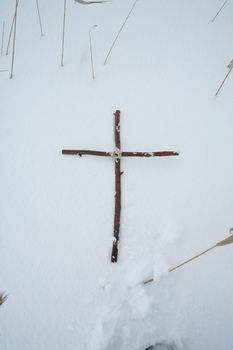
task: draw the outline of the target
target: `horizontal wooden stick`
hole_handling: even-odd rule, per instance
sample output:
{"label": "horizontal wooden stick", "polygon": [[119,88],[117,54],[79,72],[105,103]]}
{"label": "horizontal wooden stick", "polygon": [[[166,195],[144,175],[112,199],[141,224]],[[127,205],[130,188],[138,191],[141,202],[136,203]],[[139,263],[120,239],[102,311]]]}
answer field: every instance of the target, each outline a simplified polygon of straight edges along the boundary
{"label": "horizontal wooden stick", "polygon": [[97,156],[118,158],[123,157],[158,157],[173,156],[177,156],[180,154],[179,153],[171,151],[148,152],[122,152],[121,154],[117,152],[108,152],[89,150],[62,150],[62,154],[67,155],[80,155],[78,156],[86,155],[90,155]]}
{"label": "horizontal wooden stick", "polygon": [[178,156],[179,154],[179,153],[171,151],[161,151],[157,152],[122,152],[121,156],[124,157],[156,157],[173,156]]}
{"label": "horizontal wooden stick", "polygon": [[87,155],[99,156],[106,157],[111,157],[112,155],[112,153],[110,152],[106,152],[90,150],[62,150],[62,154],[67,155],[80,155],[78,156]]}

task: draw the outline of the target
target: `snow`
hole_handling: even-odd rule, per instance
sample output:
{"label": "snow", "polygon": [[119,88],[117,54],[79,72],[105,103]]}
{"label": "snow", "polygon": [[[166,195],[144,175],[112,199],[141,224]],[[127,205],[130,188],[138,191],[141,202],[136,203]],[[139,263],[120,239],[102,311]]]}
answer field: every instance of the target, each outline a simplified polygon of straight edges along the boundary
{"label": "snow", "polygon": [[[20,0],[18,13],[14,77],[10,81],[11,50],[8,56],[0,56],[0,70],[9,69],[0,73],[1,104],[0,151],[1,166],[0,179],[0,214],[0,292],[9,293],[9,298],[0,310],[0,348],[6,350],[144,350],[151,345],[167,344],[177,349],[202,350],[233,349],[232,321],[233,316],[231,267],[233,262],[232,246],[220,247],[179,270],[168,274],[168,270],[226,237],[232,224],[232,202],[233,194],[232,100],[233,77],[230,75],[217,98],[213,96],[228,70],[227,66],[232,59],[232,2],[228,2],[213,24],[211,20],[222,4],[221,0],[175,0],[171,1],[139,0],[105,67],[103,62],[116,34],[133,4],[130,0],[116,0],[100,5],[83,6],[67,0],[67,10],[64,67],[60,68],[63,0],[39,0],[44,34],[41,38],[35,2]],[[121,109],[121,139],[122,151],[149,151],[172,150],[181,153],[178,157],[132,159],[122,159],[122,209],[119,260],[117,264],[110,264],[114,210],[114,162],[112,158],[63,156],[61,149],[96,149],[111,152],[114,148],[114,111]],[[5,21],[6,38],[9,31],[15,4],[14,0],[0,3],[0,22]],[[99,25],[92,33],[96,80],[92,79],[88,37],[92,24]],[[141,281],[155,277],[157,283],[143,285]]]}

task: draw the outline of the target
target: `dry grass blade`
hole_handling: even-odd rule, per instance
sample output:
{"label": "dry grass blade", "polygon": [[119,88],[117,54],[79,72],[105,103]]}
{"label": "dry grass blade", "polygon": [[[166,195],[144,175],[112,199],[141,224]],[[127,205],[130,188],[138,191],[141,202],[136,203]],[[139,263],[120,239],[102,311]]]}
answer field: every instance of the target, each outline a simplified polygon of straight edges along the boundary
{"label": "dry grass blade", "polygon": [[64,6],[63,19],[63,23],[62,38],[62,47],[61,62],[61,67],[63,67],[64,63],[64,48],[65,36],[65,32],[66,16],[66,0],[64,0]]}
{"label": "dry grass blade", "polygon": [[233,242],[233,235],[231,235],[231,236],[217,243],[216,246],[220,247],[218,246],[224,246],[230,244],[232,244]]}
{"label": "dry grass blade", "polygon": [[1,57],[3,54],[4,41],[5,27],[5,21],[3,21],[2,34],[1,49]]}
{"label": "dry grass blade", "polygon": [[222,10],[225,6],[227,4],[228,0],[225,0],[225,1],[222,6],[221,6],[219,10],[216,14],[212,19],[212,22],[214,22],[217,17]]}
{"label": "dry grass blade", "polygon": [[93,25],[89,30],[89,39],[90,53],[91,63],[92,73],[92,77],[94,81],[95,78],[94,62],[93,55],[92,39],[92,28],[94,28],[98,27],[97,25]]}
{"label": "dry grass blade", "polygon": [[[170,269],[169,272],[172,272],[189,263],[203,255],[204,255],[210,251],[216,248],[217,247],[228,245],[233,243],[233,235],[232,235],[223,240],[221,241],[220,241],[206,250],[198,254],[182,263]],[[147,284],[154,281],[155,283],[156,281],[152,278],[143,282],[145,283],[143,284]],[[233,229],[230,229],[230,232],[233,232]]]}
{"label": "dry grass blade", "polygon": [[37,10],[39,22],[40,26],[41,36],[43,36],[43,31],[41,17],[39,5],[39,0],[36,0]]}
{"label": "dry grass blade", "polygon": [[8,296],[6,295],[3,294],[5,293],[0,293],[0,306],[5,302]]}
{"label": "dry grass blade", "polygon": [[[14,26],[15,19],[16,15],[16,8],[14,11],[14,15],[13,17],[11,26],[9,35],[8,40],[7,48],[6,51],[6,55],[8,55],[10,44],[12,33]],[[18,1],[19,3],[19,0]]]}
{"label": "dry grass blade", "polygon": [[230,74],[233,68],[233,60],[232,60],[227,67],[229,68],[229,70],[222,82],[219,87],[216,93],[215,92],[215,96],[217,96],[225,82]]}
{"label": "dry grass blade", "polygon": [[10,79],[14,78],[13,77],[14,62],[15,54],[15,47],[16,37],[16,33],[17,17],[17,12],[18,8],[19,0],[16,0],[15,14],[14,21],[14,29],[13,46],[12,58],[11,67],[11,72]]}
{"label": "dry grass blade", "polygon": [[128,20],[134,9],[136,5],[139,0],[136,0],[133,5],[125,20],[122,25],[115,38],[111,47],[110,48],[110,49],[105,59],[104,64],[105,65],[117,41],[122,31]]}

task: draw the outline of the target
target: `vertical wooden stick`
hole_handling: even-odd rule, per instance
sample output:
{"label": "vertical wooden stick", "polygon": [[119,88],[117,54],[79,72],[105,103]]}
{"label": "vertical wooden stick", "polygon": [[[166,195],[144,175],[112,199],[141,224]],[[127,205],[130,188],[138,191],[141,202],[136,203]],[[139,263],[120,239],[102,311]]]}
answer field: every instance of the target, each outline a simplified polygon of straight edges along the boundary
{"label": "vertical wooden stick", "polygon": [[111,262],[113,263],[117,263],[118,253],[119,233],[120,229],[120,225],[121,203],[121,162],[120,158],[121,154],[120,133],[120,112],[118,109],[115,113],[115,148],[116,146],[115,155],[115,207],[114,228],[114,239],[112,249]]}
{"label": "vertical wooden stick", "polygon": [[42,23],[41,18],[39,6],[39,0],[36,0],[37,10],[40,27],[41,34],[42,38],[44,34],[43,33]]}
{"label": "vertical wooden stick", "polygon": [[133,5],[125,20],[122,25],[113,42],[112,46],[111,46],[109,51],[105,59],[104,64],[105,65],[111,53],[111,52],[113,49],[121,33],[128,20],[134,9],[136,5],[136,3],[140,0],[136,0]]}
{"label": "vertical wooden stick", "polygon": [[[8,55],[9,51],[9,49],[11,38],[14,25],[16,14],[16,9],[15,7],[14,15],[12,21],[9,35],[8,40],[7,48],[6,51],[6,55]],[[19,2],[19,0],[16,1]]]}
{"label": "vertical wooden stick", "polygon": [[3,54],[4,41],[5,27],[5,21],[3,21],[2,34],[1,50],[1,57]]}
{"label": "vertical wooden stick", "polygon": [[212,22],[214,22],[217,17],[224,7],[228,1],[229,0],[225,0],[225,1],[217,13],[212,19]]}
{"label": "vertical wooden stick", "polygon": [[63,21],[63,25],[62,40],[62,47],[61,62],[61,67],[63,67],[64,63],[64,48],[65,36],[65,32],[66,16],[66,0],[64,0],[64,8]]}
{"label": "vertical wooden stick", "polygon": [[19,1],[20,0],[16,0],[15,17],[14,24],[14,28],[13,45],[12,57],[11,68],[11,72],[10,79],[14,78],[13,77],[14,64],[15,50],[16,34],[17,17],[17,12]]}

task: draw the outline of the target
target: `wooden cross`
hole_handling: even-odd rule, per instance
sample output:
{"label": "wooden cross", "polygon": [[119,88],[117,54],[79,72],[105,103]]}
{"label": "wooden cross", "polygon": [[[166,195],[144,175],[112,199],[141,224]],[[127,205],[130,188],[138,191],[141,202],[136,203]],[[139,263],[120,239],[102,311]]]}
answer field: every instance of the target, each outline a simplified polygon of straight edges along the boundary
{"label": "wooden cross", "polygon": [[121,171],[121,157],[153,157],[174,156],[178,156],[179,153],[171,151],[147,152],[121,152],[120,131],[120,111],[118,110],[114,113],[115,119],[114,125],[115,135],[115,150],[112,152],[108,152],[89,150],[62,150],[62,154],[67,155],[79,155],[80,157],[83,155],[92,155],[96,156],[109,157],[114,159],[115,165],[115,206],[114,229],[114,236],[112,250],[111,258],[111,262],[113,263],[117,262],[118,254],[118,249],[120,226],[121,200],[121,175],[123,174]]}

